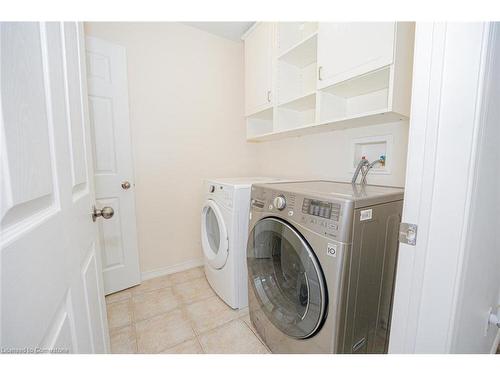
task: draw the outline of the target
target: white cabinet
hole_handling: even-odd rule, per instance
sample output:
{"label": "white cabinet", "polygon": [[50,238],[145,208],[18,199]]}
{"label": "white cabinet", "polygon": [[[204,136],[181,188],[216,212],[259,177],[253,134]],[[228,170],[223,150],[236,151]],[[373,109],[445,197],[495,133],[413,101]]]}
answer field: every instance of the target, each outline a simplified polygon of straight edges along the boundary
{"label": "white cabinet", "polygon": [[253,30],[245,37],[245,111],[247,116],[265,110],[273,105],[273,65],[274,43],[274,23],[262,22],[257,24]]}
{"label": "white cabinet", "polygon": [[345,22],[343,23],[320,23],[318,33],[318,89],[349,79],[391,64],[393,61],[395,22]]}
{"label": "white cabinet", "polygon": [[[286,137],[357,126],[365,126],[402,120],[409,118],[412,75],[414,34],[414,23],[331,23],[294,22],[272,24],[260,23],[245,37],[247,139],[255,141]],[[274,45],[274,30],[276,30],[276,49]]]}

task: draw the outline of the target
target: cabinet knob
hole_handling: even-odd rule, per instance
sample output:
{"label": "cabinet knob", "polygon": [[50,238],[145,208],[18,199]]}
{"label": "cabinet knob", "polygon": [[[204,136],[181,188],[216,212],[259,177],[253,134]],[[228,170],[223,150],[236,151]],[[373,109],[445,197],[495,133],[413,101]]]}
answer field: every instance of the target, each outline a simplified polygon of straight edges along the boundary
{"label": "cabinet knob", "polygon": [[324,67],[320,66],[318,68],[318,80],[320,80],[321,82],[322,78],[322,74],[321,76],[322,68]]}
{"label": "cabinet knob", "polygon": [[271,92],[269,89],[267,92],[267,100],[270,104],[271,100]]}
{"label": "cabinet knob", "polygon": [[126,190],[130,188],[131,186],[130,182],[128,181],[123,181],[121,184],[122,189]]}

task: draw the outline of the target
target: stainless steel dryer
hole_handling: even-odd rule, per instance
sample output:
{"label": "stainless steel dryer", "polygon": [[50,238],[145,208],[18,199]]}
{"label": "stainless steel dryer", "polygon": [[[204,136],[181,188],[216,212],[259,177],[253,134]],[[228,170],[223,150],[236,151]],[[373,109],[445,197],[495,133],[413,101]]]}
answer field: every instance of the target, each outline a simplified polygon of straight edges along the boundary
{"label": "stainless steel dryer", "polygon": [[250,232],[247,247],[247,263],[249,279],[249,305],[251,321],[273,353],[387,353],[398,242],[398,232],[402,209],[403,189],[370,185],[364,186],[325,181],[305,181],[288,183],[257,184],[252,187],[251,197]]}

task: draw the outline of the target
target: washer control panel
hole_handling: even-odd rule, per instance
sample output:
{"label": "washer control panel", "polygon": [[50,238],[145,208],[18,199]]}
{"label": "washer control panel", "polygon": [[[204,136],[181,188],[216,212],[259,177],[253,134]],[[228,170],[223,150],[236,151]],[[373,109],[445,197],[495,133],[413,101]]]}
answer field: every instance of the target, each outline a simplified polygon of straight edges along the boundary
{"label": "washer control panel", "polygon": [[315,216],[326,219],[330,219],[335,221],[339,220],[341,205],[335,203],[307,198],[303,198],[302,213]]}
{"label": "washer control panel", "polygon": [[330,200],[283,191],[275,190],[271,188],[252,187],[252,195],[251,208],[256,212],[264,212],[269,215],[274,215],[299,224],[325,236],[341,242],[346,242],[350,240],[350,234],[349,224],[351,220],[352,203],[346,201],[334,199]]}
{"label": "washer control panel", "polygon": [[286,198],[282,195],[278,195],[280,196],[275,197],[273,201],[274,205],[277,209],[281,211],[281,210],[285,209],[286,205]]}

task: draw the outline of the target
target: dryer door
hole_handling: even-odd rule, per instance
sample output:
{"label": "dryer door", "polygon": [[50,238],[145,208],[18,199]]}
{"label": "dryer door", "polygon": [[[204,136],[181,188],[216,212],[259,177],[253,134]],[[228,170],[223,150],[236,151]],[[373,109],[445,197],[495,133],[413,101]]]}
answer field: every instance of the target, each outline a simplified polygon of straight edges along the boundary
{"label": "dryer door", "polygon": [[247,263],[250,283],[262,309],[270,321],[285,334],[295,338],[306,338],[312,336],[320,327],[324,319],[326,308],[326,289],[322,271],[314,253],[309,245],[296,229],[283,220],[275,218],[265,218],[256,223],[249,236],[247,251]]}
{"label": "dryer door", "polygon": [[203,207],[201,221],[201,233],[203,253],[210,266],[216,269],[220,269],[225,265],[228,255],[228,232],[220,209],[216,203],[212,200],[208,200]]}

